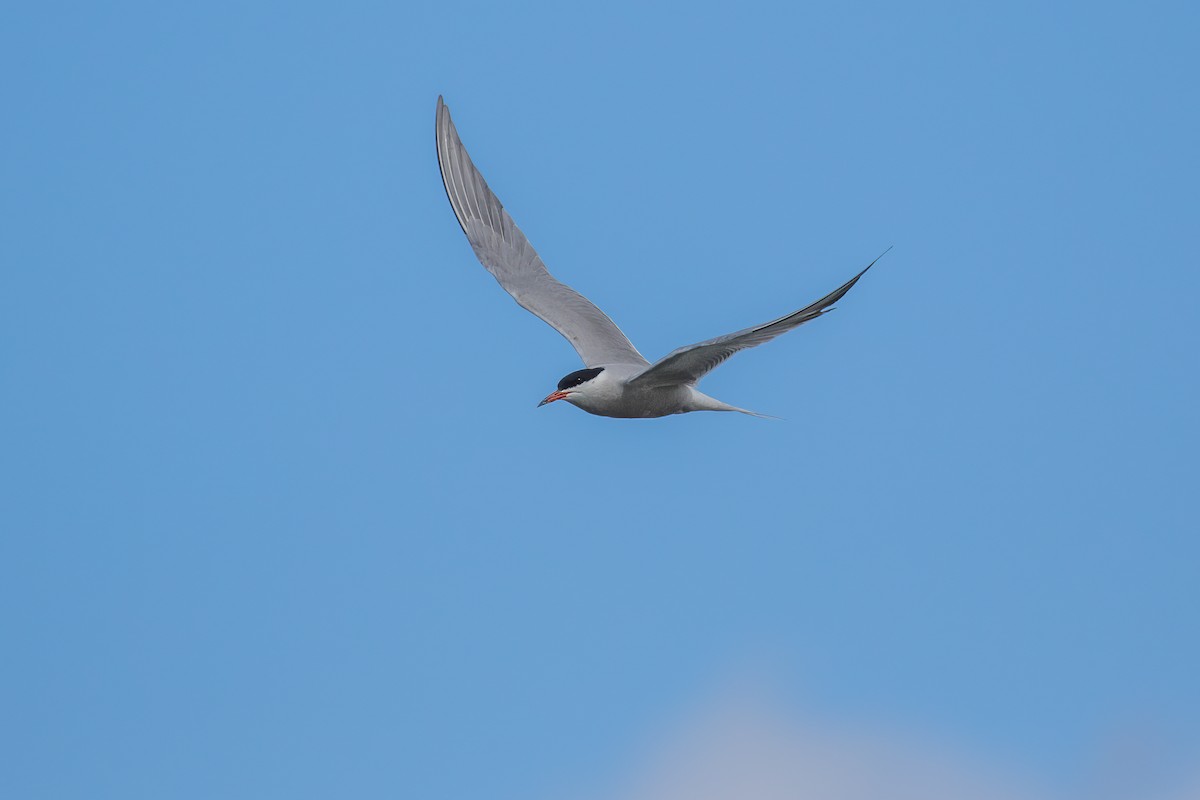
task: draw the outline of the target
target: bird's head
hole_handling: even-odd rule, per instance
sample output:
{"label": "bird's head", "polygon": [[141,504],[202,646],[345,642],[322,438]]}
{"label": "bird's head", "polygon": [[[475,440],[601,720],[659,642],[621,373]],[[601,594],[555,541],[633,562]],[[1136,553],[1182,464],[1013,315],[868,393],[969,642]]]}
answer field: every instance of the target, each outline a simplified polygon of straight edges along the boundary
{"label": "bird's head", "polygon": [[595,380],[604,370],[603,366],[578,370],[567,375],[559,381],[557,389],[539,403],[539,407],[548,403],[563,399],[573,403],[586,396],[588,392],[597,386]]}

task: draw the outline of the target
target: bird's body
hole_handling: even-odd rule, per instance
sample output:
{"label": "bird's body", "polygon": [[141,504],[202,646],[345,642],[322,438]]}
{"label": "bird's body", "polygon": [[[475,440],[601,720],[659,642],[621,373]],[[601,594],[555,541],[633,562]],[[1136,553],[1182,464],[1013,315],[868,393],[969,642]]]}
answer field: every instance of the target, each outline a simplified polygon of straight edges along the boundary
{"label": "bird's body", "polygon": [[684,384],[674,384],[663,386],[648,386],[634,380],[647,369],[644,365],[615,364],[604,366],[601,372],[579,385],[588,387],[585,392],[573,392],[561,398],[592,414],[618,418],[652,418],[703,410],[746,411],[732,407],[702,393],[692,386]]}
{"label": "bird's body", "polygon": [[539,405],[562,399],[595,415],[624,418],[651,418],[695,411],[731,411],[762,416],[704,395],[696,387],[701,378],[733,354],[769,340],[827,312],[875,262],[838,289],[813,304],[771,322],[677,349],[653,364],[644,358],[606,314],[577,292],[554,278],[473,164],[451,120],[448,109],[439,96],[436,120],[437,154],[443,182],[454,212],[478,259],[517,302],[555,328],[574,346],[587,368],[568,374]]}

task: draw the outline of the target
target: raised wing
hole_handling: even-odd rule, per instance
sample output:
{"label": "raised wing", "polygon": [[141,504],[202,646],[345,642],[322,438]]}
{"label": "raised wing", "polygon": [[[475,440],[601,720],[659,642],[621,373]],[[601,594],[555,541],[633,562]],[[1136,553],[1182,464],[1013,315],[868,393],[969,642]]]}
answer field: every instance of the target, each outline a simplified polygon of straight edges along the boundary
{"label": "raised wing", "polygon": [[678,348],[630,380],[631,385],[653,386],[692,385],[736,352],[759,345],[824,314],[855,285],[862,276],[879,258],[875,258],[867,267],[838,289],[805,308],[771,322],[695,344]]}
{"label": "raised wing", "polygon": [[437,156],[444,184],[451,206],[478,259],[518,303],[553,327],[569,340],[587,367],[609,364],[649,364],[610,318],[584,296],[554,278],[472,162],[456,131],[448,108],[439,96],[436,117]]}

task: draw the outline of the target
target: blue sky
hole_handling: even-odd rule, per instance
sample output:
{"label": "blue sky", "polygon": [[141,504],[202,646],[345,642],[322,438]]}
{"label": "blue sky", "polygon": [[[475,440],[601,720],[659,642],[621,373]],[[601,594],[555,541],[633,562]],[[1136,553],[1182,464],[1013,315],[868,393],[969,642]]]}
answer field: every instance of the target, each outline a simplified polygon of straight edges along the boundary
{"label": "blue sky", "polygon": [[[747,685],[783,728],[885,730],[956,760],[960,752],[1057,797],[1095,796],[1114,771],[1130,776],[1130,797],[1187,786],[1200,750],[1200,546],[1197,542],[1197,211],[1196,10],[1184,3],[635,4],[119,3],[8,7],[0,21],[0,213],[0,379],[3,389],[0,719],[0,793],[7,797],[603,797],[654,743],[723,708]],[[475,261],[448,207],[435,166],[432,114],[442,93],[477,164],[555,274],[603,307],[647,356],[776,317],[828,293],[891,244],[896,247],[827,318],[729,361],[703,383],[708,394],[786,421],[702,413],[655,421],[614,421],[536,402],[579,363],[564,339],[513,303]]]}

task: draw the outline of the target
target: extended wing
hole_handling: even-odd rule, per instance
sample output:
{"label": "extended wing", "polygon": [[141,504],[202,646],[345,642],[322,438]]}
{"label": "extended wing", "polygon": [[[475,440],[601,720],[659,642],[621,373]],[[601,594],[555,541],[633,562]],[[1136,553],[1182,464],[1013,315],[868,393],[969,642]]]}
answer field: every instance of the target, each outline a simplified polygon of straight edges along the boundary
{"label": "extended wing", "polygon": [[873,266],[877,258],[844,285],[816,302],[798,311],[768,323],[698,343],[678,348],[630,380],[630,384],[647,386],[694,385],[705,375],[738,351],[759,345],[824,314],[855,285],[865,272]]}
{"label": "extended wing", "polygon": [[608,364],[629,364],[644,365],[649,363],[636,349],[610,318],[584,296],[554,278],[472,162],[456,131],[448,108],[439,96],[436,117],[437,154],[442,177],[451,206],[478,259],[517,302],[561,333],[574,347],[587,367]]}

